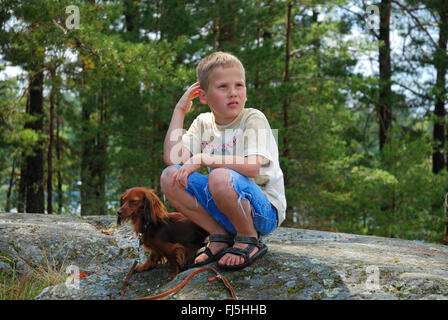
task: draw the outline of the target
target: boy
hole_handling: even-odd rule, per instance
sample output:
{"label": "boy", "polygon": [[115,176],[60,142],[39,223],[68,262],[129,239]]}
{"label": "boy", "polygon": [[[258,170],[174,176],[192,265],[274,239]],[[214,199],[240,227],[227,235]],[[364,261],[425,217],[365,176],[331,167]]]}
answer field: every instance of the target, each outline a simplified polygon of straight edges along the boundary
{"label": "boy", "polygon": [[[269,234],[285,219],[286,201],[284,193],[283,174],[278,163],[278,148],[267,119],[261,111],[250,108],[244,108],[247,100],[244,67],[236,57],[228,53],[216,52],[201,60],[197,68],[198,82],[189,87],[176,105],[164,143],[164,161],[168,166],[163,172],[161,178],[162,191],[173,206],[194,222],[210,233],[209,243],[197,253],[194,266],[198,266],[217,261],[220,268],[227,270],[238,270],[247,266],[267,252],[267,246],[260,241],[260,237]],[[192,107],[192,100],[198,96],[201,104],[208,104],[212,112],[200,114],[194,121],[186,133],[181,135],[185,115]],[[202,166],[208,167],[209,175],[203,175],[196,171]]]}

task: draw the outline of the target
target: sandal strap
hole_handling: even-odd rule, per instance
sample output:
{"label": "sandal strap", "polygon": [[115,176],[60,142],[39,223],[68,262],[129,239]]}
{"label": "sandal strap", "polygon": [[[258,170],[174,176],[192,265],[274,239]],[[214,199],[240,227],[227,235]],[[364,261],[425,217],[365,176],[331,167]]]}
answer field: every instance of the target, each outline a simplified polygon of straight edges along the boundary
{"label": "sandal strap", "polygon": [[234,242],[243,243],[251,245],[259,246],[259,239],[258,239],[255,237],[249,237],[241,235],[236,235],[234,239]]}
{"label": "sandal strap", "polygon": [[256,246],[251,244],[249,244],[246,248],[242,249],[243,248],[232,247],[225,249],[224,250],[226,255],[228,253],[237,255],[243,257],[246,262],[249,258],[250,253],[256,248]]}
{"label": "sandal strap", "polygon": [[233,245],[234,241],[234,239],[233,235],[217,234],[211,234],[207,237],[209,238],[206,238],[204,243],[213,242],[221,242],[226,243],[230,245]]}
{"label": "sandal strap", "polygon": [[207,247],[203,247],[199,249],[198,250],[196,253],[196,257],[197,257],[202,254],[204,253],[208,256],[206,257],[212,257],[213,255],[213,254],[209,248]]}

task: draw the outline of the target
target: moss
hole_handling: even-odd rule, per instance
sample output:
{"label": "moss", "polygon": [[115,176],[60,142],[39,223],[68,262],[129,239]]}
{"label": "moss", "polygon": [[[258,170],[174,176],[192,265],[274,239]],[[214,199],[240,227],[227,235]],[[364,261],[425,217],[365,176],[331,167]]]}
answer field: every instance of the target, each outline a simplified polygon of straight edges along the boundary
{"label": "moss", "polygon": [[284,284],[284,281],[279,281],[272,287],[276,289],[277,289],[284,286],[285,282]]}
{"label": "moss", "polygon": [[130,258],[134,258],[136,255],[136,253],[133,248],[129,247],[128,247],[125,249],[126,253],[126,257]]}
{"label": "moss", "polygon": [[216,299],[221,298],[221,295],[219,293],[215,292],[216,293],[212,293],[207,296],[210,298],[212,298]]}
{"label": "moss", "polygon": [[289,288],[287,291],[287,296],[289,296],[297,293],[304,289],[307,286],[303,284],[297,284],[299,285],[295,285],[293,288]]}
{"label": "moss", "polygon": [[12,247],[16,252],[17,253],[19,253],[23,250],[12,241],[8,241],[8,245]]}
{"label": "moss", "polygon": [[10,259],[7,254],[2,251],[0,251],[0,261],[1,261],[8,264],[10,267],[11,268],[15,268],[15,264],[14,260]]}
{"label": "moss", "polygon": [[29,229],[29,232],[32,234],[36,233],[36,231],[40,228],[36,227],[33,227]]}
{"label": "moss", "polygon": [[321,292],[317,293],[316,293],[311,296],[311,299],[314,300],[321,300],[323,296],[323,293]]}

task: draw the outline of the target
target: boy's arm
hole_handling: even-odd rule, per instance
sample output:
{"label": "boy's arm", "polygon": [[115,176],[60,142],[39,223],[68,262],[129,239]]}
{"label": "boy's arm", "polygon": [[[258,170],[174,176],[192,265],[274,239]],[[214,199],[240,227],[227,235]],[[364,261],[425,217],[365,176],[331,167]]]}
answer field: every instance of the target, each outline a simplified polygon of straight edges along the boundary
{"label": "boy's arm", "polygon": [[250,155],[245,157],[239,156],[223,155],[213,155],[205,153],[197,153],[185,162],[183,166],[178,170],[176,180],[182,187],[187,188],[187,180],[189,176],[203,166],[214,168],[225,167],[236,171],[249,178],[254,178],[258,175],[260,167],[263,162],[264,157],[257,155]]}
{"label": "boy's arm", "polygon": [[163,152],[163,158],[166,165],[178,164],[183,163],[188,160],[192,156],[189,150],[184,147],[182,141],[183,125],[185,114],[180,111],[175,109],[173,113],[171,121],[164,141]]}
{"label": "boy's arm", "polygon": [[187,174],[188,175],[203,166],[205,167],[216,168],[225,167],[231,169],[240,173],[250,178],[253,178],[257,176],[264,159],[262,156],[256,155],[250,155],[245,157],[241,156],[223,155],[216,155],[204,153],[200,153],[195,155],[188,160],[184,166],[191,165],[191,169],[186,171],[192,171]]}
{"label": "boy's arm", "polygon": [[259,174],[259,170],[263,161],[263,157],[258,155],[250,155],[245,157],[241,156],[225,155],[215,155],[203,153],[201,155],[201,166],[206,166],[212,168],[216,168],[225,167],[233,170],[238,172],[243,175],[249,178],[255,178]]}
{"label": "boy's arm", "polygon": [[182,142],[183,126],[185,114],[190,111],[192,104],[192,100],[198,96],[200,87],[198,82],[189,87],[177,104],[174,110],[168,130],[164,141],[163,152],[163,158],[166,165],[178,164],[186,162],[192,155],[189,150],[184,147]]}

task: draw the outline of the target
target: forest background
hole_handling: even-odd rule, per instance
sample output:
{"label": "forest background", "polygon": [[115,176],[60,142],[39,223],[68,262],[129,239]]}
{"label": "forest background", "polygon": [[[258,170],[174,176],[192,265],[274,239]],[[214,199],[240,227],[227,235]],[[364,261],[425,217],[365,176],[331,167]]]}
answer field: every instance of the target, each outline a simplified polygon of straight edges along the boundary
{"label": "forest background", "polygon": [[[214,51],[228,51],[239,57],[245,66],[248,95],[247,107],[255,107],[265,113],[273,129],[278,129],[278,142],[288,204],[286,226],[448,243],[445,198],[448,187],[446,160],[446,136],[448,0],[346,0],[326,1],[232,0],[58,1],[2,0],[0,6],[0,211],[83,215],[116,214],[121,193],[129,187],[144,186],[155,189],[160,196],[160,174],[165,166],[162,157],[163,142],[175,104],[189,85],[195,82],[195,68],[200,59]],[[185,130],[199,113],[208,111],[208,107],[195,102],[185,121]]]}

